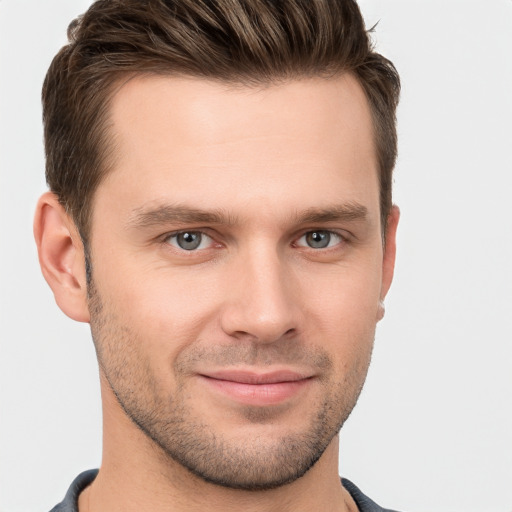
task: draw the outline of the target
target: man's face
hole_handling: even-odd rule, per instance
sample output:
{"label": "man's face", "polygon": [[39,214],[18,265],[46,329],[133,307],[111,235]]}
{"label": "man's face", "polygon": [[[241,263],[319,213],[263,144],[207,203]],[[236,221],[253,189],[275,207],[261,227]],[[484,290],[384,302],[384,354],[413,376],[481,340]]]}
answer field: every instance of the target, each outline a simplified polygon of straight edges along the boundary
{"label": "man's face", "polygon": [[265,88],[230,88],[222,84],[183,78],[133,78],[113,98],[112,129],[115,139],[114,167],[95,194],[90,242],[92,269],[90,296],[91,325],[102,372],[126,414],[171,458],[206,480],[231,487],[258,489],[279,486],[304,474],[325,451],[354,406],[368,370],[380,300],[389,285],[392,263],[385,265],[380,224],[378,176],[370,113],[363,91],[352,77],[295,81]]}

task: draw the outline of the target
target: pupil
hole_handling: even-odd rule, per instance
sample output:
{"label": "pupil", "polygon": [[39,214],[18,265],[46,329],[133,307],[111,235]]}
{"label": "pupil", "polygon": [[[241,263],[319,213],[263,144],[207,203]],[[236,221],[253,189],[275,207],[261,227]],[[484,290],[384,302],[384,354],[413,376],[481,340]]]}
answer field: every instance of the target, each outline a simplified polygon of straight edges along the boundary
{"label": "pupil", "polygon": [[179,246],[183,249],[187,250],[191,250],[196,249],[200,245],[201,241],[201,235],[198,233],[189,232],[185,232],[178,235],[177,240]]}
{"label": "pupil", "polygon": [[327,247],[330,241],[330,235],[328,232],[316,231],[317,232],[312,232],[307,235],[307,242],[310,247],[317,248],[323,248]]}

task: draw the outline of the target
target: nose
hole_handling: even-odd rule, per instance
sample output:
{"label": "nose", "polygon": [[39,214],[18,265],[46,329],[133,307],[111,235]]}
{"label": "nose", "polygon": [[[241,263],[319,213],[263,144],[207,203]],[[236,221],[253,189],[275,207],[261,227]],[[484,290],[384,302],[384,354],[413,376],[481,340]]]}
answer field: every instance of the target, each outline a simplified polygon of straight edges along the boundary
{"label": "nose", "polygon": [[300,291],[296,285],[290,265],[280,257],[275,249],[263,249],[250,254],[240,255],[237,262],[235,271],[231,273],[230,279],[226,286],[226,299],[221,316],[221,326],[224,332],[230,336],[240,340],[244,339],[261,343],[271,343],[297,334],[299,330],[300,310],[299,303]]}

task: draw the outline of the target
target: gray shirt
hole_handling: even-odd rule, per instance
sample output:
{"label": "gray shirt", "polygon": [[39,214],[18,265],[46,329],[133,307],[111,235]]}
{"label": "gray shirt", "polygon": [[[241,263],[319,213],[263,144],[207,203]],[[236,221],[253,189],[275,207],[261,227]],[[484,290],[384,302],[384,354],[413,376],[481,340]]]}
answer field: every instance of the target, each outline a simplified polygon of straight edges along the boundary
{"label": "gray shirt", "polygon": [[[90,470],[82,473],[73,481],[63,501],[54,507],[50,512],[78,512],[78,499],[79,495],[96,477],[98,470]],[[384,509],[377,504],[362,493],[353,483],[346,479],[342,479],[343,485],[351,495],[358,507],[360,512],[395,512],[388,509]]]}

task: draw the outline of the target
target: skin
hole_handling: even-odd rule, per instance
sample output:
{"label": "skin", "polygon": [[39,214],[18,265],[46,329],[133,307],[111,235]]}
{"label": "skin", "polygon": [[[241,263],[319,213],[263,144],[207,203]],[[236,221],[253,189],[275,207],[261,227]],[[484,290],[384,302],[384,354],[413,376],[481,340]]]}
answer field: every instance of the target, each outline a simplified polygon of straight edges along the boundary
{"label": "skin", "polygon": [[[389,216],[385,247],[380,222],[378,175],[368,103],[356,80],[348,75],[330,79],[304,79],[257,89],[184,78],[134,78],[122,86],[112,102],[112,133],[115,138],[115,167],[95,192],[89,246],[93,276],[87,293],[83,247],[74,224],[50,192],[40,198],[34,226],[42,269],[63,312],[79,321],[90,322],[99,362],[104,416],[104,454],[99,476],[79,498],[80,511],[162,510],[331,511],[358,510],[338,479],[338,431],[355,404],[368,370],[377,321],[383,317],[382,302],[392,281],[398,208],[394,207]],[[179,247],[183,230],[203,238],[198,248],[190,251]],[[326,247],[311,246],[313,231],[331,239]],[[249,384],[233,383],[233,371],[255,379]],[[277,372],[281,384],[260,381]]]}

